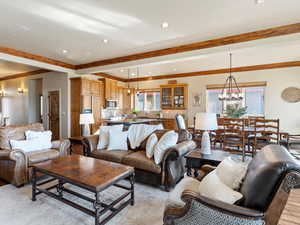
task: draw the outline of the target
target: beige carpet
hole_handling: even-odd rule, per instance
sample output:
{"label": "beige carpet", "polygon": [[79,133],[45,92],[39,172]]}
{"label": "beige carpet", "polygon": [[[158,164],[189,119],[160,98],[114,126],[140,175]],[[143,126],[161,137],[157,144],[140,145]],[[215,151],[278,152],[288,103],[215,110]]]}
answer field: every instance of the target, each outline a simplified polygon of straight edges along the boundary
{"label": "beige carpet", "polygon": [[[73,208],[47,196],[43,194],[37,196],[37,202],[31,202],[31,186],[29,185],[22,188],[17,188],[11,185],[7,185],[0,187],[0,223],[7,225],[94,225],[94,218]],[[167,198],[168,194],[160,189],[140,184],[136,184],[135,189],[135,197],[136,201],[134,206],[128,206],[120,213],[107,223],[109,225],[162,225],[162,219],[165,199]],[[109,202],[123,192],[118,188],[112,187],[100,195],[102,200],[105,202]],[[77,202],[89,206],[91,204],[86,204],[81,200],[68,196]]]}

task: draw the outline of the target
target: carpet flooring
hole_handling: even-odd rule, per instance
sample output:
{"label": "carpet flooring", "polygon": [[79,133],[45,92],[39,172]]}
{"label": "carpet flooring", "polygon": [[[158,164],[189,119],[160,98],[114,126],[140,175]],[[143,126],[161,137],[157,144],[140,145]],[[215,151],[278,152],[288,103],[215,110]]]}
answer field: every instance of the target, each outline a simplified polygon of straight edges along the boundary
{"label": "carpet flooring", "polygon": [[[7,225],[90,225],[94,225],[94,218],[78,210],[73,208],[43,194],[37,196],[37,202],[31,202],[31,186],[27,185],[21,188],[17,188],[12,185],[0,186],[0,197],[1,201],[0,214],[0,223]],[[135,206],[128,206],[111,220],[106,225],[162,225],[163,212],[165,199],[167,198],[168,193],[156,188],[140,184],[136,184],[135,189]],[[112,187],[101,193],[100,198],[103,201],[107,203],[111,201],[122,194],[122,190],[116,187]],[[91,204],[70,195],[68,198],[74,200],[78,203],[91,208]],[[81,189],[80,188],[81,193],[87,192]],[[72,187],[68,187],[74,189],[73,185]]]}

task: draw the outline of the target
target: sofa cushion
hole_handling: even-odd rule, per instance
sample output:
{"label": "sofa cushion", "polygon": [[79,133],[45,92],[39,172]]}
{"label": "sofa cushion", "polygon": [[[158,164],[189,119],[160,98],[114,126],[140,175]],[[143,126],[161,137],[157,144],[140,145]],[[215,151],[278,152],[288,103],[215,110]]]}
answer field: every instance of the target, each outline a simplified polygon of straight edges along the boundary
{"label": "sofa cushion", "polygon": [[244,197],[244,201],[239,205],[249,208],[264,211],[267,209],[273,198],[278,189],[280,183],[287,173],[294,171],[300,172],[300,166],[299,164],[284,147],[277,145],[268,145],[258,152],[249,164],[247,172],[243,183],[241,188],[241,192]]}
{"label": "sofa cushion", "polygon": [[96,158],[113,162],[120,163],[121,163],[123,158],[128,155],[134,152],[130,150],[126,151],[122,150],[115,150],[111,151],[105,150],[96,150],[91,153],[91,156]]}
{"label": "sofa cushion", "polygon": [[0,130],[0,149],[11,149],[11,147],[9,141],[12,140],[24,140],[25,138],[25,131],[29,130],[38,131],[44,131],[43,125],[40,123],[33,123],[35,124],[31,124],[20,126],[13,126],[1,127]]}
{"label": "sofa cushion", "polygon": [[122,163],[136,168],[151,172],[158,174],[162,173],[161,172],[161,166],[156,164],[155,164],[154,160],[148,158],[145,151],[139,151],[128,155],[123,158]]}
{"label": "sofa cushion", "polygon": [[182,207],[186,204],[182,201],[181,197],[184,190],[190,190],[194,192],[199,193],[199,189],[200,181],[197,180],[197,179],[189,177],[186,177],[182,179],[170,193],[166,202],[166,206],[167,208],[172,207]]}
{"label": "sofa cushion", "polygon": [[59,151],[58,151],[54,149],[44,149],[46,150],[41,150],[30,153],[27,153],[28,160],[29,166],[30,166],[37,163],[43,162],[49,160],[54,159],[58,157],[59,157]]}
{"label": "sofa cushion", "polygon": [[157,130],[150,134],[141,144],[139,148],[139,150],[146,150],[146,145],[149,137],[154,133],[157,137],[158,140],[160,140],[160,139],[166,132],[171,131],[167,129],[163,129],[161,130]]}

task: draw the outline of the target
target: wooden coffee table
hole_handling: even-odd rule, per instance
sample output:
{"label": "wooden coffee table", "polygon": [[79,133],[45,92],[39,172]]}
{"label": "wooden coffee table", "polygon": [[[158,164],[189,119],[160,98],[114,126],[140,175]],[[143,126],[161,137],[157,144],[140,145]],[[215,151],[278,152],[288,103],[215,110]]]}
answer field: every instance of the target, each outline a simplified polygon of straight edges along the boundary
{"label": "wooden coffee table", "polygon": [[[95,225],[104,224],[106,223],[129,204],[134,205],[134,168],[116,163],[96,159],[79,155],[73,155],[55,159],[50,163],[46,165],[33,165],[32,188],[32,201],[36,201],[36,196],[43,193],[94,217],[95,217]],[[100,192],[112,186],[127,190],[126,192],[109,204],[101,203]],[[84,207],[75,202],[64,197],[64,193],[68,193],[91,203],[94,210]],[[67,188],[65,184],[70,184],[81,188],[94,194],[94,198],[89,197],[81,193]],[[41,181],[37,181],[37,173],[47,175],[47,180]],[[59,181],[55,184],[46,188],[40,187],[51,182],[56,183],[55,181]],[[125,179],[129,181],[129,185],[123,184],[118,184],[118,182]],[[106,216],[100,220],[100,217],[105,214],[109,214]],[[117,204],[123,200],[123,204]]]}

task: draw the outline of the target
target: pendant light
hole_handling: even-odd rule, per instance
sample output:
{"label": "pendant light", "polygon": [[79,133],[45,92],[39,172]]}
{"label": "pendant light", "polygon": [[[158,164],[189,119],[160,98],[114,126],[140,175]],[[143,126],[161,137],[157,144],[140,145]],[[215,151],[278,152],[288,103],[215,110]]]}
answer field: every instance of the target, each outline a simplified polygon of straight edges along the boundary
{"label": "pendant light", "polygon": [[137,95],[138,97],[140,93],[139,86],[139,69],[137,66]]}
{"label": "pendant light", "polygon": [[127,88],[127,95],[131,95],[131,90],[129,84],[129,79],[130,69],[126,70],[128,71],[128,75]]}
{"label": "pendant light", "polygon": [[232,53],[230,53],[230,63],[229,78],[228,76],[226,80],[222,92],[223,93],[219,95],[218,98],[221,101],[239,101],[243,100],[243,95],[240,88],[238,86],[236,80],[232,75]]}

